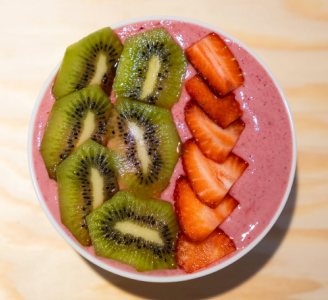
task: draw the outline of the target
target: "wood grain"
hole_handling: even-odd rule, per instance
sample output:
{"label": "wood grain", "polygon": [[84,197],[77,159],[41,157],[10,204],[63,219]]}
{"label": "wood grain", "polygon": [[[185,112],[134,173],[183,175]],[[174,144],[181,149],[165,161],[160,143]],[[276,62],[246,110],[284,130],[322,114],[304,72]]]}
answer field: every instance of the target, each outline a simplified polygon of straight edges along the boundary
{"label": "wood grain", "polygon": [[[164,1],[152,0],[70,0],[44,0],[8,1],[0,0],[0,171],[0,300],[79,299],[164,299],[239,299],[243,300],[272,299],[328,299],[328,128],[328,0],[230,0],[208,0],[198,1],[168,0]],[[60,237],[47,219],[38,202],[29,175],[27,160],[27,135],[30,117],[37,96],[45,80],[60,60],[67,45],[100,28],[131,18],[148,15],[178,15],[203,21],[218,27],[231,34],[253,49],[271,69],[282,86],[289,102],[295,123],[298,147],[297,175],[290,198],[280,218],[264,240],[242,259],[221,271],[206,277],[187,282],[171,284],[153,284],[134,281],[111,274],[88,262],[78,254]]]}

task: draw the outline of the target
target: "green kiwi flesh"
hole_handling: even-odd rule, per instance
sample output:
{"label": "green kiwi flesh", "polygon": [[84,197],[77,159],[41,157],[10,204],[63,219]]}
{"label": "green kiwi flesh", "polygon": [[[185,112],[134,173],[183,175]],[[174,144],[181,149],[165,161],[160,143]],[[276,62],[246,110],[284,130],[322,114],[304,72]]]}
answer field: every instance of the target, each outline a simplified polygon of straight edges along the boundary
{"label": "green kiwi flesh", "polygon": [[184,78],[187,67],[187,60],[181,48],[163,27],[159,27],[127,38],[124,44],[124,48],[119,62],[113,87],[116,98],[125,97],[133,100],[137,100],[169,109],[178,101],[181,93]]}
{"label": "green kiwi flesh", "polygon": [[96,84],[100,85],[107,95],[110,95],[118,61],[119,58],[122,52],[123,46],[120,40],[114,33],[111,28],[107,27],[97,31],[89,35],[76,43],[73,44],[67,48],[53,89],[53,94],[57,100],[58,99],[71,93],[79,90],[88,86]]}
{"label": "green kiwi flesh", "polygon": [[177,267],[175,256],[175,246],[179,229],[173,207],[171,203],[162,200],[146,199],[142,199],[135,196],[130,192],[121,189],[114,197],[107,201],[93,212],[86,217],[92,242],[96,255],[115,260],[130,265],[140,272],[163,269],[173,269]]}
{"label": "green kiwi flesh", "polygon": [[111,150],[89,139],[84,143],[61,164],[57,169],[57,175],[59,203],[61,218],[62,223],[69,229],[82,246],[89,246],[91,243],[87,224],[85,219],[87,215],[98,207],[106,200],[112,197],[119,189],[118,184],[113,169],[113,154]]}
{"label": "green kiwi flesh", "polygon": [[181,142],[172,117],[170,111],[164,108],[159,107],[136,101],[120,98],[115,105],[110,118],[108,131],[110,140],[108,146],[118,154],[115,160],[115,166],[120,185],[136,194],[143,197],[159,197],[161,192],[167,187],[176,164],[180,155],[180,148]]}
{"label": "green kiwi flesh", "polygon": [[99,86],[94,85],[64,97],[54,103],[48,121],[41,144],[40,151],[43,158],[50,178],[56,179],[56,167],[64,160],[79,146],[88,139],[91,138],[102,145],[106,145],[108,137],[107,134],[107,121],[111,112],[112,104],[108,97]]}

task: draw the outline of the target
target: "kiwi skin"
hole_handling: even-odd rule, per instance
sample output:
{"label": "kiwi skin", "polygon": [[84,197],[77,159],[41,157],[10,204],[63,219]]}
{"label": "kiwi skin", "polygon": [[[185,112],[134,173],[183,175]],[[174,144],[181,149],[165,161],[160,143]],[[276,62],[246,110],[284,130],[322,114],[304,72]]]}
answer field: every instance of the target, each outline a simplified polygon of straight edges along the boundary
{"label": "kiwi skin", "polygon": [[[86,217],[92,242],[96,255],[115,260],[130,265],[140,272],[164,269],[175,269],[177,265],[175,257],[175,250],[179,228],[172,204],[166,201],[160,200],[139,198],[135,196],[130,192],[121,189],[115,196],[107,201]],[[162,242],[158,244],[158,238],[156,242],[148,236],[148,240],[144,238],[140,232],[140,228],[146,229],[159,232],[157,236]],[[123,224],[126,222],[133,223],[139,230],[127,230],[123,232],[116,227],[117,223]]]}
{"label": "kiwi skin", "polygon": [[110,198],[119,191],[119,187],[117,181],[113,168],[114,153],[107,148],[89,139],[84,143],[58,167],[57,171],[58,183],[58,192],[60,213],[62,223],[67,227],[82,246],[89,246],[91,243],[87,224],[85,219],[87,215],[95,209],[94,205],[99,204],[99,197],[96,204],[94,200],[94,192],[98,193],[99,186],[92,181],[92,168],[96,169],[101,176],[103,182],[102,199],[101,203]]}
{"label": "kiwi skin", "polygon": [[[175,126],[171,113],[167,109],[144,103],[123,98],[117,100],[111,113],[108,130],[109,140],[108,147],[116,152],[115,167],[120,186],[131,191],[137,196],[144,197],[158,198],[167,187],[181,152],[181,141]],[[135,138],[131,132],[129,122],[137,124],[140,129],[144,131],[143,138],[147,148],[146,152],[150,158],[150,162],[148,166],[147,172],[144,172],[138,151]]]}
{"label": "kiwi skin", "polygon": [[118,61],[123,49],[123,46],[120,40],[110,28],[106,27],[95,32],[85,37],[79,41],[71,45],[67,48],[53,88],[53,94],[57,100],[62,97],[86,87],[89,86],[97,70],[96,69],[101,54],[107,55],[106,66],[104,66],[106,70],[98,80],[92,84],[99,84],[106,94],[110,95]]}
{"label": "kiwi skin", "polygon": [[54,103],[47,124],[41,144],[40,151],[46,166],[50,178],[56,180],[56,167],[69,156],[76,148],[77,144],[83,142],[79,140],[85,128],[84,120],[85,120],[89,111],[94,114],[95,130],[86,138],[91,138],[97,142],[105,146],[108,138],[107,133],[107,121],[109,117],[112,106],[111,102],[108,97],[99,86],[94,85],[64,97]]}

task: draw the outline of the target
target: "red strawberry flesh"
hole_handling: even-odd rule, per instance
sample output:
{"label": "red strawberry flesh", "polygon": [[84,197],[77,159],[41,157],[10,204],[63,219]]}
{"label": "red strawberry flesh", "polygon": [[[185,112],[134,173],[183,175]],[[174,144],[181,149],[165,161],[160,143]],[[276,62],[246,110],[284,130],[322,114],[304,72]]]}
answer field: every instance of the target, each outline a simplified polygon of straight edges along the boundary
{"label": "red strawberry flesh", "polygon": [[239,204],[237,200],[236,200],[228,194],[219,204],[213,211],[219,219],[221,224],[234,210],[238,205]]}
{"label": "red strawberry flesh", "polygon": [[245,125],[240,119],[234,122],[224,129],[218,125],[210,118],[207,115],[194,101],[190,101],[185,108],[185,112],[186,122],[197,144],[205,155],[207,157],[219,163],[223,163],[235,145]]}
{"label": "red strawberry flesh", "polygon": [[212,33],[197,42],[192,46],[186,50],[186,54],[190,62],[195,68],[210,85],[218,93],[223,96],[227,94],[243,84],[244,82],[244,77],[237,61],[233,54],[219,35]]}
{"label": "red strawberry flesh", "polygon": [[188,140],[184,145],[182,154],[182,158],[184,170],[195,193],[199,200],[211,208],[216,208],[226,195],[231,187],[238,179],[242,174],[248,165],[244,160],[233,154],[230,154],[223,164],[219,164],[205,157],[201,150],[193,140]]}
{"label": "red strawberry flesh", "polygon": [[214,210],[205,205],[199,201],[190,186],[186,177],[180,177],[176,183],[174,194],[175,206],[175,210],[179,220],[180,227],[183,233],[192,241],[201,241],[203,240],[214,231],[215,228],[219,225],[221,221],[219,217]]}
{"label": "red strawberry flesh", "polygon": [[187,81],[185,85],[187,90],[192,99],[194,99],[210,117],[214,119],[220,126],[224,128],[228,126],[228,125],[242,116],[243,112],[240,108],[239,102],[235,99],[235,95],[231,93],[222,98],[220,98],[213,93],[204,81],[200,76],[196,75],[196,76]]}
{"label": "red strawberry flesh", "polygon": [[175,211],[178,217],[181,230],[191,241],[199,242],[202,241],[213,232],[216,227],[227,218],[238,205],[237,201],[229,195],[228,195],[221,201],[216,209],[212,209],[201,202],[199,200],[194,193],[186,177],[180,176],[176,183],[174,194],[175,206]]}
{"label": "red strawberry flesh", "polygon": [[232,186],[239,178],[247,167],[248,163],[246,162],[241,158],[234,154],[230,154],[227,158],[222,164],[218,164],[211,160],[209,160],[212,172],[214,173],[216,178],[217,178],[223,183],[227,190],[229,190]]}
{"label": "red strawberry flesh", "polygon": [[211,235],[201,242],[192,242],[187,239],[187,237],[180,233],[179,238],[177,244],[177,257],[178,266],[183,269],[188,273],[192,273],[196,271],[206,267],[212,263],[231,253],[236,250],[234,242],[220,229],[216,229]]}

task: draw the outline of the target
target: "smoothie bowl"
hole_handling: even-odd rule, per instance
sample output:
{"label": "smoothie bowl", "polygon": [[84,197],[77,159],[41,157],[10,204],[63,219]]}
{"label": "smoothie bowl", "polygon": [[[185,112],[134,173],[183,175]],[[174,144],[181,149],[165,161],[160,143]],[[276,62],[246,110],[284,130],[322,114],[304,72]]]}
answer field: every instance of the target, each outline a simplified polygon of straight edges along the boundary
{"label": "smoothie bowl", "polygon": [[265,236],[279,216],[288,198],[294,177],[296,164],[296,145],[294,125],[286,99],[276,79],[260,59],[247,47],[226,33],[210,25],[188,19],[163,16],[154,16],[126,21],[98,31],[68,47],[62,62],[56,67],[44,85],[36,102],[29,129],[28,154],[30,173],[38,199],[49,220],[63,238],[80,254],[103,269],[128,278],[152,282],[171,282],[188,280],[206,275],[222,269],[245,255]]}

